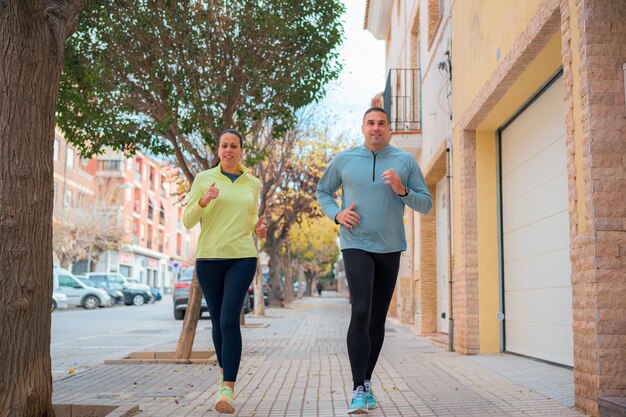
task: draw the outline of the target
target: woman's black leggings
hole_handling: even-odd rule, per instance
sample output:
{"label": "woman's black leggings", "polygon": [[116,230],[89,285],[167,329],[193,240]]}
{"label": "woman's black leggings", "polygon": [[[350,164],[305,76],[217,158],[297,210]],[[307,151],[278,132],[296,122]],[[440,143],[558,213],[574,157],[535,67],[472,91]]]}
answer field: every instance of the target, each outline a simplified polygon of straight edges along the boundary
{"label": "woman's black leggings", "polygon": [[356,249],[346,249],[342,250],[346,274],[349,286],[352,303],[351,319],[347,336],[347,344],[353,378],[355,387],[363,384],[366,379],[370,380],[384,341],[386,317],[395,286],[399,268],[400,252],[378,254]]}
{"label": "woman's black leggings", "polygon": [[196,260],[196,266],[197,276],[207,303],[212,323],[212,337],[219,365],[224,370],[223,381],[235,382],[240,364],[242,348],[242,341],[240,327],[240,314],[246,294],[255,274],[257,262],[257,258],[243,258],[239,259],[209,260]]}

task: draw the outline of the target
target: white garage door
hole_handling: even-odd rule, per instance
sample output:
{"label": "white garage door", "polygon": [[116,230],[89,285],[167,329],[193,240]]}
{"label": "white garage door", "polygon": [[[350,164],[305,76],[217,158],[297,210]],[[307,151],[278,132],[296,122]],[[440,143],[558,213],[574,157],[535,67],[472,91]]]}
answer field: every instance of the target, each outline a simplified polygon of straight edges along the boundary
{"label": "white garage door", "polygon": [[572,297],[571,291],[569,249],[568,197],[565,131],[565,114],[562,77],[560,77],[508,126],[501,133],[503,244],[504,271],[505,347],[508,351],[567,365],[573,366]]}

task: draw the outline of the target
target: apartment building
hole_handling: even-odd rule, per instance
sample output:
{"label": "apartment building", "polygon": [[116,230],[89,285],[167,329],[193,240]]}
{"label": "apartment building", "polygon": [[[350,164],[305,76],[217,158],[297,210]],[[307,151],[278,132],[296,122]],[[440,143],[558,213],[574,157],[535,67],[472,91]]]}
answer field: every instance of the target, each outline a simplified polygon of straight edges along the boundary
{"label": "apartment building", "polygon": [[81,158],[74,147],[68,144],[59,130],[55,129],[54,145],[53,149],[54,179],[54,217],[59,220],[65,216],[66,212],[74,208],[87,207],[94,203],[95,193],[95,178],[93,174],[88,171],[89,160]]}
{"label": "apartment building", "polygon": [[55,130],[54,153],[54,217],[59,222],[69,222],[74,214],[82,210],[93,210],[97,207],[114,213],[114,217],[123,228],[123,245],[121,250],[102,253],[74,264],[72,268],[75,273],[83,273],[90,269],[95,272],[117,272],[168,292],[172,287],[179,272],[190,265],[195,253],[196,231],[187,231],[182,225],[183,203],[175,188],[175,176],[170,167],[161,165],[153,158],[139,152],[131,157],[109,150],[104,154],[91,159],[81,158],[75,148],[66,142],[59,130]]}
{"label": "apartment building", "polygon": [[96,271],[104,271],[119,272],[128,277],[169,292],[180,270],[190,265],[195,253],[195,246],[197,235],[186,230],[182,225],[183,207],[184,202],[176,189],[175,176],[170,167],[162,165],[144,153],[138,152],[132,156],[127,156],[120,152],[109,150],[92,161],[92,169],[95,173],[98,193],[107,205],[116,206],[119,210],[123,228],[126,237],[123,249],[116,251],[110,251],[100,256],[101,261],[96,265]]}
{"label": "apartment building", "polygon": [[386,43],[387,82],[384,103],[391,116],[393,143],[413,153],[422,169],[434,199],[434,210],[427,216],[406,215],[407,235],[412,246],[404,255],[392,314],[416,332],[442,340],[460,354],[509,352],[573,368],[576,406],[593,415],[599,415],[599,397],[626,397],[626,278],[624,257],[626,244],[626,206],[624,156],[626,148],[626,49],[626,4],[622,1],[588,0],[461,1],[457,0],[366,0],[365,28]]}

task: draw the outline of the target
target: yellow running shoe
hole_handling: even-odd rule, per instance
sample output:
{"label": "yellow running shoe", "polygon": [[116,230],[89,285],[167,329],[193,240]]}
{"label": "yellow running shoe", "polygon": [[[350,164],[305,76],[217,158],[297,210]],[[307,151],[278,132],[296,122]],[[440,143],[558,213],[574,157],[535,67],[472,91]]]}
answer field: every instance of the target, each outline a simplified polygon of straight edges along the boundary
{"label": "yellow running shoe", "polygon": [[221,413],[230,414],[234,413],[235,409],[234,404],[234,394],[233,389],[227,386],[223,385],[219,389],[217,393],[217,397],[215,405],[215,410]]}

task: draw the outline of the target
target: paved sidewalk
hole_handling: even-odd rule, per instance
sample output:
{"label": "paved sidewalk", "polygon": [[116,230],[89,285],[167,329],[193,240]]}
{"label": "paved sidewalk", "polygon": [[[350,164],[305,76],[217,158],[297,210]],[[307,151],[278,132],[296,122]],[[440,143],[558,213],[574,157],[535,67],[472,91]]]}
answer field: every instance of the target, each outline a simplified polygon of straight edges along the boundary
{"label": "paved sidewalk", "polygon": [[[507,355],[465,356],[446,351],[412,334],[404,327],[388,324],[385,343],[374,377],[374,389],[381,406],[369,414],[376,416],[552,416],[565,417],[586,415],[573,408],[573,392],[572,371],[526,359]],[[344,298],[315,298],[305,299],[286,309],[269,309],[267,318],[247,318],[248,323],[268,323],[270,327],[242,329],[244,348],[236,395],[237,416],[308,416],[325,417],[345,415],[352,386],[345,341],[349,317],[349,305]],[[183,417],[218,416],[212,409],[219,369],[209,365],[105,365],[54,382],[53,402],[58,403],[95,404],[139,404],[142,410],[140,416],[166,417],[171,416]],[[195,348],[199,350],[211,346],[207,322],[200,322]],[[175,346],[175,340],[161,345],[158,349],[169,350]]]}

